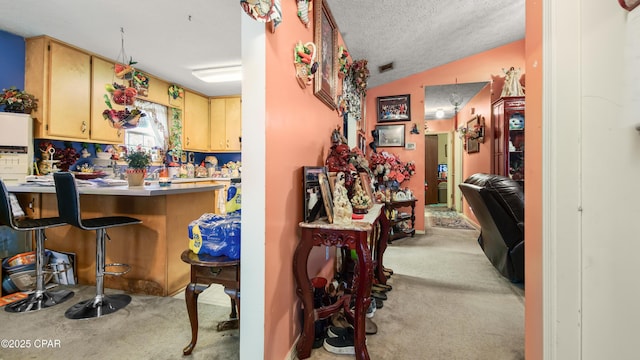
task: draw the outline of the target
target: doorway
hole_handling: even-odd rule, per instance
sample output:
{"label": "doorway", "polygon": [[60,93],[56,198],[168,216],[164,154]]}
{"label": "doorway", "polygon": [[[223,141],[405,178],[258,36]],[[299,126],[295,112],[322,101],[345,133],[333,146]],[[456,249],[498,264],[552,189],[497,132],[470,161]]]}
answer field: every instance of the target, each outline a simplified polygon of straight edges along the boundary
{"label": "doorway", "polygon": [[449,133],[441,133],[425,135],[425,204],[430,205],[441,204],[448,205],[449,201],[449,174],[448,169],[450,165],[449,150]]}

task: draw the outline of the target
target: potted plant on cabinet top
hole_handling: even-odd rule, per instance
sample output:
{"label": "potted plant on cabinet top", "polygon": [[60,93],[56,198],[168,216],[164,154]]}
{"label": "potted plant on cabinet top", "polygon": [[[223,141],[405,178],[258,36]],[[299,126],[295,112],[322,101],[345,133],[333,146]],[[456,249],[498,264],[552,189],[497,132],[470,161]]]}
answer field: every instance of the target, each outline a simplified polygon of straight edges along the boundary
{"label": "potted plant on cabinet top", "polygon": [[11,87],[8,89],[2,89],[2,93],[0,93],[0,105],[4,106],[4,112],[23,113],[29,114],[33,111],[37,110],[37,100],[34,96],[30,94],[25,91],[21,91],[15,87]]}
{"label": "potted plant on cabinet top", "polygon": [[125,157],[128,167],[126,170],[127,175],[127,179],[130,186],[142,186],[146,175],[146,171],[151,162],[151,156],[146,151],[139,147],[132,151],[128,152]]}

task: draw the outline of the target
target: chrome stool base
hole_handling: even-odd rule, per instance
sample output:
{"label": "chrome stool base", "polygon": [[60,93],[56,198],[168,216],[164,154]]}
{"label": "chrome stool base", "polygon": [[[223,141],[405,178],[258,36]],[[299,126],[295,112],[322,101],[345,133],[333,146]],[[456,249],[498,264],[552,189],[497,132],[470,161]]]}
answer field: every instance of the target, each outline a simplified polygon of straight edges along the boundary
{"label": "chrome stool base", "polygon": [[99,317],[113,313],[127,306],[132,300],[131,296],[124,294],[115,294],[113,295],[103,295],[102,301],[95,306],[96,298],[92,298],[78,303],[66,310],[65,317],[69,319],[86,319]]}
{"label": "chrome stool base", "polygon": [[38,298],[35,293],[30,294],[27,298],[18,301],[5,306],[5,312],[17,313],[41,310],[64,302],[72,298],[75,294],[74,292],[67,290],[58,290],[56,291],[45,291]]}

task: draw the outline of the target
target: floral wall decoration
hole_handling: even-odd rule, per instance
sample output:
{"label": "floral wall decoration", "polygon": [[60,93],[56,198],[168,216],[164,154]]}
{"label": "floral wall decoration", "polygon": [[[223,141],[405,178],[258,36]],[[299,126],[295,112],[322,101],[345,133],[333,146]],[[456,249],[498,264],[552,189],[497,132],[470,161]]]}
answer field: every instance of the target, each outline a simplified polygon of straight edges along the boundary
{"label": "floral wall decoration", "polygon": [[340,46],[338,52],[339,74],[339,76],[343,77],[347,75],[349,71],[351,65],[348,60],[349,54],[345,47],[344,46]]}
{"label": "floral wall decoration", "polygon": [[366,95],[367,82],[370,74],[368,67],[368,60],[362,59],[353,62],[350,67],[350,72],[353,84],[357,92],[365,97]]}

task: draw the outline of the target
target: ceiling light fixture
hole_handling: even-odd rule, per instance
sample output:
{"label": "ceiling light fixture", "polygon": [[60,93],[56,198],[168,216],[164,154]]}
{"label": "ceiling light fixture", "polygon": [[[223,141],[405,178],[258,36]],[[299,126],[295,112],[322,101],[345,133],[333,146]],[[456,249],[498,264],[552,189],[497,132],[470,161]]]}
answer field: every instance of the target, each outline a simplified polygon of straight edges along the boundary
{"label": "ceiling light fixture", "polygon": [[456,77],[455,83],[454,90],[452,94],[450,95],[449,99],[450,103],[454,106],[454,111],[457,116],[457,113],[459,109],[459,105],[461,105],[463,101],[463,97],[457,93],[457,79]]}
{"label": "ceiling light fixture", "polygon": [[212,83],[242,81],[242,69],[241,65],[234,65],[225,67],[209,68],[194,70],[192,72],[193,75],[199,79],[205,82]]}
{"label": "ceiling light fixture", "polygon": [[435,113],[435,117],[439,119],[441,119],[443,118],[445,114],[443,109],[442,108],[438,108]]}

